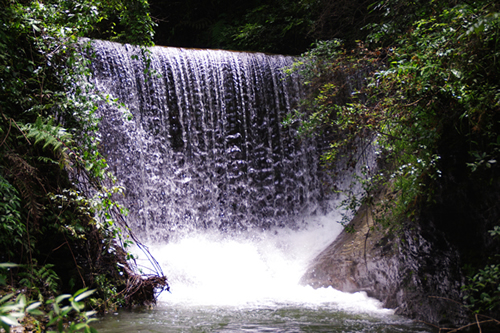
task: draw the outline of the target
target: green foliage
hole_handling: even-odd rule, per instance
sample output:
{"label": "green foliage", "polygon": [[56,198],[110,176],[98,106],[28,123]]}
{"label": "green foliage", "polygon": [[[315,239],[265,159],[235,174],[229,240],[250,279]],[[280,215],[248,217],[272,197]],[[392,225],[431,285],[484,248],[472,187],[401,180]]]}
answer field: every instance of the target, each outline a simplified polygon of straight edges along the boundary
{"label": "green foliage", "polygon": [[0,199],[1,197],[0,206],[0,243],[5,245],[5,248],[9,251],[9,255],[13,256],[15,254],[11,251],[20,245],[21,247],[25,246],[23,238],[26,232],[26,226],[21,220],[21,200],[19,197],[18,191],[0,174]]}
{"label": "green foliage", "polygon": [[[26,289],[27,293],[38,299],[48,298],[60,291],[72,292],[83,285],[98,286],[93,278],[102,268],[92,260],[106,258],[109,272],[117,272],[116,259],[108,259],[116,246],[115,239],[125,239],[127,229],[116,226],[116,217],[127,212],[113,201],[111,196],[123,190],[113,186],[114,181],[103,156],[99,153],[100,137],[98,130],[99,122],[96,112],[101,103],[116,103],[97,92],[88,79],[91,75],[89,62],[92,56],[91,40],[82,37],[100,38],[145,45],[152,45],[153,22],[148,13],[149,7],[147,0],[102,1],[90,0],[77,1],[55,0],[32,1],[0,0],[0,111],[0,215],[0,261],[13,261],[22,264],[8,271],[0,270],[0,283]],[[61,310],[59,299],[53,305],[52,314],[59,331],[61,320],[77,308]],[[68,329],[90,331],[88,327],[75,324]],[[144,58],[149,57],[144,47]],[[110,279],[117,277],[110,273]]]}
{"label": "green foliage", "polygon": [[[490,258],[491,263],[487,265],[470,278],[467,284],[463,288],[467,293],[464,299],[475,313],[491,313],[491,312],[500,310],[500,265],[499,263],[500,255],[496,254],[494,257]],[[500,239],[500,226],[496,226],[491,230],[489,231],[490,235],[498,240]]]}
{"label": "green foliage", "polygon": [[[453,139],[471,156],[480,156],[488,161],[484,166],[489,167],[495,163],[497,151],[498,123],[498,88],[500,79],[498,75],[499,65],[495,60],[498,56],[500,51],[496,42],[499,37],[499,17],[493,12],[494,8],[460,5],[444,11],[438,15],[415,22],[413,30],[402,39],[391,55],[391,62],[389,67],[378,72],[368,87],[368,93],[373,97],[369,103],[380,109],[387,118],[378,127],[379,138],[378,142],[389,152],[403,177],[396,177],[400,182],[405,177],[410,176],[414,179],[407,189],[416,189],[410,200],[424,193],[433,194],[429,182],[440,176],[438,161],[444,152],[439,149],[441,142]],[[469,164],[475,162],[469,158]],[[453,149],[460,150],[460,146]]]}
{"label": "green foliage", "polygon": [[51,149],[54,155],[59,160],[54,160],[46,156],[37,156],[41,163],[52,163],[57,164],[62,168],[69,165],[71,162],[68,155],[69,151],[68,144],[71,143],[72,134],[67,133],[65,128],[52,124],[53,120],[49,118],[46,124],[41,117],[38,117],[35,123],[30,123],[20,127],[21,132],[23,132],[26,140],[32,139],[31,143],[35,145],[38,144],[42,144],[42,149],[52,148]]}
{"label": "green foliage", "polygon": [[[484,240],[476,235],[471,235],[470,245],[468,232],[479,234],[480,226],[498,222],[497,198],[480,192],[497,191],[499,182],[500,132],[500,5],[492,1],[452,1],[426,0],[406,2],[386,0],[376,2],[372,9],[383,14],[379,23],[367,25],[368,38],[352,49],[346,47],[338,40],[321,42],[301,59],[295,69],[303,72],[310,93],[302,108],[285,120],[291,126],[298,126],[303,135],[321,135],[331,143],[322,156],[326,168],[337,171],[339,165],[352,169],[361,158],[365,146],[372,142],[380,149],[381,164],[377,173],[358,178],[364,190],[363,197],[351,191],[343,204],[346,209],[355,211],[361,203],[373,204],[373,194],[380,184],[388,189],[388,197],[377,205],[377,222],[387,228],[399,227],[395,222],[422,218],[430,220],[447,233],[448,238],[461,252],[464,265],[472,271],[465,289],[468,306],[476,313],[496,316],[500,307],[500,256],[490,249],[498,250],[498,243],[478,244]],[[463,204],[454,214],[443,213],[443,207],[454,209]],[[489,232],[495,239],[500,236],[499,226]],[[454,197],[467,201],[454,203]],[[479,251],[489,250],[487,257]]]}
{"label": "green foliage", "polygon": [[12,293],[2,297],[0,300],[0,325],[7,333],[10,332],[10,326],[19,326],[19,320],[23,318],[27,314],[35,315],[39,315],[42,313],[37,308],[42,304],[39,302],[32,302],[28,303],[25,294],[20,294],[13,300],[12,300],[16,294]]}
{"label": "green foliage", "polygon": [[93,37],[97,33],[96,37],[105,38],[114,41],[131,44],[153,46],[153,41],[154,29],[155,24],[150,16],[149,9],[149,4],[147,0],[113,0],[111,1],[99,1],[96,5],[99,7],[95,9],[99,11],[99,18],[96,29],[89,37]]}
{"label": "green foliage", "polygon": [[220,0],[188,0],[182,1],[150,0],[152,14],[157,25],[155,39],[157,44],[171,46],[246,50],[286,54],[301,54],[316,40],[338,38],[345,40],[350,43],[363,38],[369,33],[361,27],[371,23],[379,23],[386,12],[382,10],[371,10],[374,4],[378,4],[381,0],[302,0],[298,1],[284,0],[252,0],[242,1]]}
{"label": "green foliage", "polygon": [[[283,50],[283,52],[295,53],[303,47],[298,41],[306,36],[313,24],[313,16],[317,9],[317,1],[313,0],[302,0],[300,1],[273,1],[270,3],[262,4],[250,10],[245,16],[241,23],[233,29],[233,37],[235,45],[238,49],[256,50],[271,52],[277,50]],[[292,43],[296,45],[289,45]]]}
{"label": "green foliage", "polygon": [[[391,167],[383,170],[394,191],[399,193],[393,207],[394,214],[413,214],[419,203],[432,201],[435,186],[441,175],[441,166],[453,158],[462,161],[462,166],[470,165],[470,171],[493,169],[498,159],[499,131],[500,71],[498,59],[500,55],[499,37],[500,19],[497,6],[492,3],[461,4],[444,10],[443,3],[434,2],[443,10],[424,18],[418,10],[407,17],[411,23],[392,22],[401,29],[401,35],[392,37],[389,48],[368,48],[361,42],[355,50],[344,50],[335,42],[329,45],[325,43],[305,56],[310,60],[306,65],[306,81],[311,88],[312,93],[301,116],[303,131],[311,133],[330,133],[331,149],[324,154],[324,161],[336,163],[340,159],[357,160],[361,140],[374,140],[384,153]],[[444,149],[443,144],[454,143]]]}
{"label": "green foliage", "polygon": [[[0,326],[8,333],[12,326],[19,326],[21,321],[25,316],[29,315],[37,319],[38,324],[45,319],[48,319],[46,332],[60,333],[65,332],[77,332],[94,333],[98,331],[88,325],[97,319],[91,318],[95,313],[95,311],[82,312],[85,307],[83,300],[92,294],[95,290],[88,290],[85,288],[77,291],[74,295],[65,294],[60,295],[53,299],[50,299],[45,302],[39,301],[36,302],[28,301],[25,295],[21,293],[14,299],[15,294],[13,293],[3,296],[0,300]],[[46,314],[39,309],[45,305],[51,307],[50,312]],[[63,304],[65,300],[68,304],[67,305]],[[69,324],[64,324],[71,319]]]}
{"label": "green foliage", "polygon": [[379,18],[376,22],[368,23],[363,29],[368,31],[367,42],[376,42],[385,46],[392,45],[400,37],[405,34],[414,27],[414,23],[419,20],[435,16],[443,11],[453,7],[460,3],[467,3],[466,1],[456,0],[415,0],[409,1],[387,0],[377,0],[368,5],[371,12]]}
{"label": "green foliage", "polygon": [[[51,295],[56,293],[58,289],[60,279],[56,272],[52,269],[55,265],[51,264],[47,264],[40,267],[33,265],[29,267],[24,271],[18,273],[18,276],[20,279],[18,283],[29,290],[35,293],[34,297],[43,298],[43,295]],[[33,264],[35,264],[37,260],[33,260]]]}
{"label": "green foliage", "polygon": [[[81,312],[85,307],[83,300],[94,293],[96,290],[88,290],[85,288],[77,291],[74,295],[66,294],[60,295],[53,299],[48,300],[46,303],[52,306],[52,310],[48,314],[49,321],[47,324],[48,327],[54,327],[53,331],[48,329],[48,333],[74,332],[83,331],[86,333],[93,333],[98,331],[88,325],[88,324],[98,319],[90,318],[96,311]],[[76,319],[70,323],[68,327],[64,326],[68,316],[75,313],[77,315]],[[66,300],[70,303],[67,305],[63,305],[62,302]]]}
{"label": "green foliage", "polygon": [[464,289],[471,294],[465,297],[465,299],[474,310],[477,313],[487,313],[497,309],[500,305],[500,265],[496,264],[486,266],[472,277],[467,285]]}
{"label": "green foliage", "polygon": [[101,297],[90,298],[90,302],[93,308],[100,308],[111,309],[116,310],[120,306],[125,305],[125,300],[124,295],[119,292],[115,283],[104,274],[96,276],[95,280],[98,287],[101,292]]}

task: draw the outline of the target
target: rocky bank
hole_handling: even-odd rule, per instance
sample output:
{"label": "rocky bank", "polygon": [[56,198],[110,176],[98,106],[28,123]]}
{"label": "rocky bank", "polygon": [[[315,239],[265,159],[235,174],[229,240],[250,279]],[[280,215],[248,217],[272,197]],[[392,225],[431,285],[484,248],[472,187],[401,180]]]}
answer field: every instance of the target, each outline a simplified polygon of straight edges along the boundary
{"label": "rocky bank", "polygon": [[[396,309],[396,313],[440,327],[460,326],[470,322],[470,311],[462,306],[463,298],[461,287],[464,282],[464,277],[460,266],[461,262],[459,252],[448,241],[445,234],[434,226],[430,220],[426,222],[425,227],[415,218],[413,222],[405,221],[397,228],[380,227],[376,222],[374,205],[363,205],[350,223],[350,227],[354,228],[354,232],[343,231],[334,242],[315,258],[300,282],[317,288],[331,286],[342,291],[349,292],[365,291],[368,295],[383,302],[384,307]],[[382,194],[379,200],[387,194]]]}

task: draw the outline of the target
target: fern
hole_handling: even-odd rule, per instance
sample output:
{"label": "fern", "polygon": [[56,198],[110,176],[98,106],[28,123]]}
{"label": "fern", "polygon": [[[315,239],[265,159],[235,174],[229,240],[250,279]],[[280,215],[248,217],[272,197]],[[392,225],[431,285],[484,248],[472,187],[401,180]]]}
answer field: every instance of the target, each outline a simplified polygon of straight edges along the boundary
{"label": "fern", "polygon": [[[4,153],[4,157],[8,162],[5,171],[5,175],[9,177],[15,185],[25,202],[29,213],[33,220],[35,226],[42,214],[43,206],[40,202],[40,190],[46,192],[44,185],[45,182],[41,179],[39,169],[33,166],[28,162],[29,158],[16,152],[8,151]],[[57,163],[62,167],[69,165],[69,160],[67,144],[71,142],[71,134],[67,133],[66,130],[59,126],[53,125],[51,120],[44,122],[40,116],[34,123],[26,124],[22,124],[18,127],[25,140],[30,144],[37,145],[41,145],[42,149],[50,149],[50,156],[39,155],[35,158],[40,162],[51,164]]]}
{"label": "fern", "polygon": [[71,134],[67,132],[64,128],[52,124],[52,119],[49,119],[45,124],[41,117],[38,117],[34,124],[30,124],[24,125],[20,128],[25,134],[27,139],[33,139],[35,140],[34,144],[43,143],[43,149],[50,147],[57,156],[67,150],[66,142],[71,142]]}
{"label": "fern", "polygon": [[13,256],[14,254],[13,249],[19,244],[23,244],[23,236],[26,231],[26,225],[21,220],[21,200],[18,192],[12,184],[10,184],[0,173],[0,246],[8,255]]}
{"label": "fern", "polygon": [[[53,269],[52,271],[53,264],[47,264],[40,267],[32,266],[31,271],[23,272],[19,273],[19,276],[22,277],[19,281],[20,284],[37,292],[40,294],[45,294],[49,293],[54,294],[56,293],[58,288],[60,279]],[[35,264],[37,260],[33,260]]]}
{"label": "fern", "polygon": [[40,163],[49,164],[59,164],[59,161],[57,161],[49,157],[43,156],[37,156],[36,158]]}
{"label": "fern", "polygon": [[25,201],[29,212],[35,222],[41,217],[43,206],[39,202],[39,196],[36,189],[39,186],[44,189],[43,183],[38,174],[38,170],[27,162],[22,156],[16,153],[8,153],[4,155],[9,162],[9,168],[5,170],[7,176],[12,179],[22,197]]}

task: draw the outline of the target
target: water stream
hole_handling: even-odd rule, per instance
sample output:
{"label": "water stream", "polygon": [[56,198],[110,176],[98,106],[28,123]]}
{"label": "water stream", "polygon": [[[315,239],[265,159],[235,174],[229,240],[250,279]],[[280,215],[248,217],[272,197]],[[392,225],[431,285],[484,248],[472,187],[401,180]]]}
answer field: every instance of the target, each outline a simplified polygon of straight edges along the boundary
{"label": "water stream", "polygon": [[[213,50],[193,50],[157,47],[151,48],[147,61],[139,48],[95,40],[93,67],[97,89],[119,102],[115,106],[103,105],[100,111],[103,118],[101,127],[102,149],[112,170],[126,190],[120,201],[131,210],[127,221],[134,231],[147,245],[169,279],[171,293],[161,293],[158,305],[150,310],[120,311],[103,318],[95,326],[102,332],[430,332],[428,328],[397,316],[364,293],[346,294],[330,288],[315,289],[298,283],[309,262],[341,233],[340,212],[335,208],[338,201],[327,189],[332,184],[349,183],[347,175],[333,179],[319,170],[319,153],[323,144],[319,139],[298,138],[296,127],[284,127],[281,122],[285,114],[297,107],[303,93],[298,75],[286,75],[282,70],[293,63],[292,57]],[[149,261],[138,251],[140,267],[147,273]],[[373,161],[360,161],[360,166],[373,167]]]}

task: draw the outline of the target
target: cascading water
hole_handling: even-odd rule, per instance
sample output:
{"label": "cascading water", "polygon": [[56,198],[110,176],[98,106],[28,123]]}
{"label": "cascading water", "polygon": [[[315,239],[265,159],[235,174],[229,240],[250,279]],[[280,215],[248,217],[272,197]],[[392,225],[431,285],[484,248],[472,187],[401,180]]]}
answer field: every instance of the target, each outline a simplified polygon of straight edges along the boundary
{"label": "cascading water", "polygon": [[[126,190],[121,202],[130,210],[128,221],[133,230],[147,243],[169,279],[172,293],[162,295],[159,306],[147,315],[149,322],[143,326],[143,314],[119,314],[124,326],[137,325],[137,332],[274,331],[301,332],[300,327],[324,327],[306,331],[370,331],[392,325],[402,323],[376,301],[361,293],[350,295],[330,289],[317,290],[297,284],[308,262],[340,233],[339,217],[321,184],[328,179],[319,170],[318,143],[311,139],[298,139],[295,129],[281,125],[284,115],[297,107],[302,94],[299,79],[296,75],[286,75],[282,69],[292,64],[292,57],[213,50],[196,50],[156,47],[145,53],[140,48],[102,41],[93,41],[95,56],[92,62],[96,86],[103,93],[118,101],[115,106],[103,105],[100,110],[102,117],[101,132],[103,139],[102,149],[112,170]],[[101,330],[105,332],[124,331],[120,323],[108,318]],[[414,327],[410,331],[423,331]],[[369,316],[379,316],[383,321]]]}
{"label": "cascading water", "polygon": [[307,215],[312,211],[318,210],[322,195],[318,177],[316,148],[314,144],[298,141],[292,128],[285,128],[279,123],[285,114],[296,106],[301,95],[300,85],[296,77],[286,75],[278,69],[291,65],[290,57],[220,51],[194,50],[156,47],[151,50],[151,74],[144,74],[145,68],[139,49],[105,42],[96,42],[97,63],[95,68],[98,88],[123,102],[133,114],[133,121],[124,121],[121,110],[109,108],[103,111],[103,152],[127,190],[124,203],[130,208],[134,229],[153,237],[163,239],[183,229],[213,228],[239,230],[293,224],[297,215]]}

